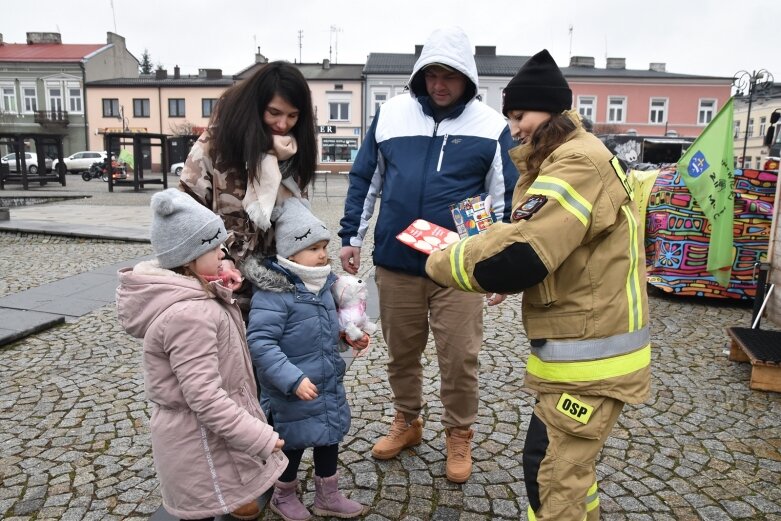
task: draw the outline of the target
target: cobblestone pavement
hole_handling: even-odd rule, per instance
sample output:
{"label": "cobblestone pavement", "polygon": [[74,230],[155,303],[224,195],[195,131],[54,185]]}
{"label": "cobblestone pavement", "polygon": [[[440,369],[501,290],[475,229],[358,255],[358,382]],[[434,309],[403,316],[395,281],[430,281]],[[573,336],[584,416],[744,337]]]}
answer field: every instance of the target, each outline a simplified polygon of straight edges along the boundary
{"label": "cobblestone pavement", "polygon": [[[665,297],[652,292],[653,384],[649,402],[626,408],[604,450],[598,467],[603,520],[781,520],[781,394],[749,391],[749,366],[728,361],[725,326],[748,326],[752,309],[744,305]],[[111,306],[0,349],[0,518],[10,520],[147,519],[161,505],[148,437],[149,409],[143,397],[139,342],[126,335],[118,325]],[[520,298],[513,297],[499,307],[485,309],[485,346],[480,356],[481,402],[474,443],[474,473],[465,485],[450,484],[444,477],[444,437],[438,393],[438,373],[432,344],[425,353],[425,394],[428,400],[423,444],[393,460],[380,462],[370,458],[370,447],[390,422],[390,392],[386,379],[387,353],[379,333],[369,354],[353,360],[345,380],[353,411],[353,425],[341,452],[342,485],[353,498],[372,506],[366,520],[464,520],[525,519],[526,502],[520,461],[525,432],[534,398],[523,389],[523,369],[529,346],[520,326]],[[78,259],[102,249],[99,262],[107,264],[147,253],[124,248],[143,246],[41,238],[0,236],[0,266],[3,291],[18,291],[6,279],[13,276],[4,268],[33,263],[37,270],[50,264],[70,273],[93,266]],[[342,201],[315,197],[313,208],[336,233]],[[307,503],[314,501],[310,458],[301,465]],[[46,282],[31,277],[17,287]],[[37,259],[44,243],[48,260]],[[364,257],[362,273],[368,274],[370,262]],[[279,519],[268,511],[264,519]]]}

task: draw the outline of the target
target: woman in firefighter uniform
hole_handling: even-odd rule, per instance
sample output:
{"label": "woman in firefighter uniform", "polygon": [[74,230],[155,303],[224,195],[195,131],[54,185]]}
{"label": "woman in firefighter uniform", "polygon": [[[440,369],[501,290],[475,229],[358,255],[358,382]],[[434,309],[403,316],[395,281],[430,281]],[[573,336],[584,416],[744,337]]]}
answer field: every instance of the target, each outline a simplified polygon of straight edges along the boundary
{"label": "woman in firefighter uniform", "polygon": [[504,91],[503,110],[518,146],[509,152],[521,175],[513,195],[511,223],[495,223],[485,232],[461,241],[430,256],[425,269],[430,277],[441,285],[472,292],[505,294],[523,292],[523,323],[531,345],[525,379],[526,386],[538,392],[538,399],[528,428],[523,457],[530,520],[599,520],[599,501],[595,462],[625,403],[638,404],[649,395],[650,349],[642,225],[623,169],[604,145],[594,136],[584,130],[577,112],[571,110],[572,92],[548,51],[543,50],[526,62]]}

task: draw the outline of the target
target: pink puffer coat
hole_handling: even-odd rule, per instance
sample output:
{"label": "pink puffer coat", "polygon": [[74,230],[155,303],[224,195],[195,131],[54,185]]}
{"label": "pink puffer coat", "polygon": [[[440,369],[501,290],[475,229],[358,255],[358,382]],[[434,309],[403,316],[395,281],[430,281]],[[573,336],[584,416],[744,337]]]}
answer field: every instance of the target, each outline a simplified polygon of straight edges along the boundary
{"label": "pink puffer coat", "polygon": [[117,291],[117,309],[120,322],[129,334],[143,339],[143,365],[146,396],[152,402],[151,435],[154,462],[160,482],[164,508],[171,514],[183,518],[199,518],[226,514],[254,500],[271,487],[287,466],[287,460],[281,451],[272,452],[278,437],[260,409],[240,311],[226,288],[212,282],[216,296],[209,296],[195,279],[159,268],[156,261],[145,261],[133,268],[120,269],[120,285]]}

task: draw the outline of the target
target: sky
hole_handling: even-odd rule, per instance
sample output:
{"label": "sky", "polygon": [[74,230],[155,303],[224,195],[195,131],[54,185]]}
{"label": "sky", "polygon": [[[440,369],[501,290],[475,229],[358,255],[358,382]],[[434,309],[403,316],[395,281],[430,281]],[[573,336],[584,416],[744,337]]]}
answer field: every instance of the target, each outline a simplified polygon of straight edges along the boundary
{"label": "sky", "polygon": [[745,0],[737,3],[709,0],[535,0],[451,0],[447,2],[396,0],[388,3],[371,0],[37,0],[0,0],[4,6],[0,29],[5,43],[25,43],[27,32],[61,32],[63,43],[105,43],[107,30],[125,37],[128,49],[138,60],[147,49],[153,63],[171,70],[178,64],[182,74],[196,74],[199,68],[218,68],[231,75],[253,64],[257,47],[270,60],[347,63],[364,63],[369,53],[413,53],[415,44],[423,44],[433,29],[454,24],[464,28],[473,45],[496,46],[497,54],[529,56],[546,47],[560,66],[568,66],[570,56],[594,56],[597,67],[605,67],[605,57],[625,58],[627,69],[647,69],[650,62],[664,62],[668,72],[709,76],[733,77],[741,69],[750,72],[767,69],[781,82],[781,0]]}

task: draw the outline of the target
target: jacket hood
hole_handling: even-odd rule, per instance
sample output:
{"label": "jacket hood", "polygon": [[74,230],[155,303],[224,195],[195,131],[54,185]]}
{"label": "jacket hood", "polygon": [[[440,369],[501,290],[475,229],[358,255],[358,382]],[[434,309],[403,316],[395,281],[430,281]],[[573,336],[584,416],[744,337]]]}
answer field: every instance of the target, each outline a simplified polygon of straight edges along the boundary
{"label": "jacket hood", "polygon": [[216,296],[211,296],[206,293],[198,280],[161,268],[157,260],[142,261],[133,268],[124,268],[119,271],[120,284],[116,291],[116,300],[118,317],[121,325],[129,334],[137,338],[143,338],[150,326],[157,317],[172,305],[186,300],[218,298],[228,303],[232,303],[232,292],[214,281],[210,284]]}
{"label": "jacket hood", "polygon": [[295,286],[284,274],[269,267],[265,259],[258,256],[252,256],[245,261],[241,266],[241,271],[245,278],[260,290],[275,292],[294,292]]}
{"label": "jacket hood", "polygon": [[441,63],[464,74],[471,83],[467,88],[464,101],[468,102],[477,95],[479,84],[476,64],[470,42],[465,32],[460,27],[454,26],[436,30],[429,37],[422,49],[421,55],[416,62],[409,80],[410,93],[415,97],[427,96],[423,75],[419,73],[427,66],[434,63]]}

